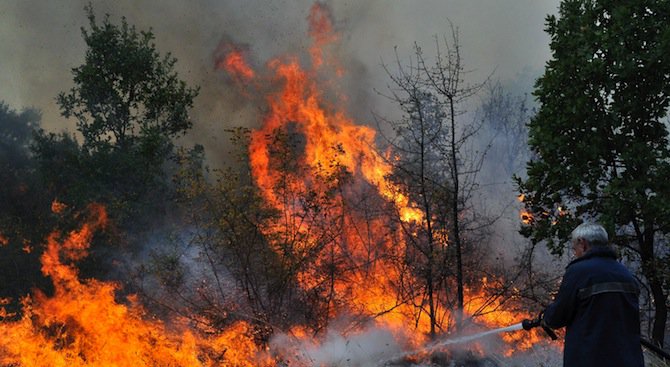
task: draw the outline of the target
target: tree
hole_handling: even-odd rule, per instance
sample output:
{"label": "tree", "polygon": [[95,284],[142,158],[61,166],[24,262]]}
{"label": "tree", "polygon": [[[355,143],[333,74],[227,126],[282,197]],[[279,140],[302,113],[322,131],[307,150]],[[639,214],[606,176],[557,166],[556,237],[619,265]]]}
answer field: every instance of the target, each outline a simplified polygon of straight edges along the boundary
{"label": "tree", "polygon": [[[406,261],[424,284],[418,287],[427,304],[419,307],[430,318],[430,333],[433,338],[437,329],[447,327],[441,320],[438,310],[456,310],[454,323],[457,329],[461,327],[465,301],[464,288],[469,282],[464,257],[475,253],[471,241],[477,237],[475,228],[486,228],[485,224],[472,207],[473,194],[478,186],[477,177],[487,149],[477,150],[475,137],[481,128],[482,121],[466,121],[465,103],[480,90],[483,84],[465,85],[457,29],[451,28],[451,39],[436,40],[436,58],[432,64],[419,46],[415,44],[413,59],[409,66],[404,66],[397,57],[397,70],[393,71],[384,66],[392,82],[388,98],[399,105],[404,117],[398,120],[386,121],[396,133],[396,137],[388,140],[396,153],[394,180],[407,190],[407,195],[421,210],[424,215],[421,223],[404,224],[411,250]],[[454,283],[456,290],[455,305],[451,304],[449,290]]]}
{"label": "tree", "polygon": [[[114,232],[120,236],[115,243],[128,243],[145,233],[166,221],[175,212],[171,198],[174,194],[170,179],[176,165],[174,140],[187,132],[193,124],[188,113],[199,90],[187,86],[174,71],[176,60],[169,53],[161,57],[153,42],[154,36],[151,31],[138,31],[123,18],[120,25],[113,24],[107,15],[99,24],[90,6],[86,8],[90,27],[81,29],[87,48],[84,64],[72,69],[74,85],[69,91],[60,93],[57,98],[63,117],[75,119],[78,132],[83,139],[80,144],[78,136],[66,133],[39,132],[32,147],[38,171],[51,196],[74,208],[81,208],[94,201],[106,205],[111,217],[120,230]],[[94,246],[89,262],[102,258],[106,247]],[[99,264],[93,264],[92,270],[100,269]]]}
{"label": "tree", "polygon": [[[23,211],[19,209],[27,197],[22,197],[28,192],[28,188],[31,184],[30,180],[33,169],[31,153],[29,147],[33,140],[33,135],[39,128],[41,117],[39,112],[33,109],[27,109],[19,113],[10,109],[4,102],[0,102],[0,181],[3,185],[0,185],[0,211],[7,215],[6,219],[13,222],[12,217],[23,215],[16,210]],[[1,226],[0,233],[4,230],[11,230],[19,224],[14,222],[10,225]]]}
{"label": "tree", "polygon": [[0,102],[0,285],[0,298],[10,297],[14,302],[12,306],[17,308],[21,297],[27,294],[31,288],[47,284],[40,272],[38,257],[40,252],[32,248],[43,239],[40,223],[48,222],[48,214],[44,208],[48,208],[48,202],[44,202],[45,198],[34,174],[34,165],[29,147],[33,140],[33,135],[40,125],[41,119],[39,111],[32,109],[26,109],[20,112],[13,111],[4,102]]}
{"label": "tree", "polygon": [[[205,316],[197,322],[207,321],[211,327],[221,327],[232,320],[243,318],[253,322],[258,340],[266,344],[273,329],[285,329],[297,324],[311,328],[315,333],[325,328],[341,304],[343,295],[336,292],[333,285],[351,270],[345,256],[336,252],[342,231],[342,213],[335,198],[336,190],[333,184],[345,180],[346,173],[341,170],[336,171],[337,178],[316,175],[315,180],[321,185],[331,185],[321,193],[317,188],[297,189],[294,175],[307,172],[308,167],[297,158],[296,144],[301,140],[299,134],[278,130],[266,137],[272,152],[272,164],[281,168],[281,178],[273,190],[282,201],[279,209],[267,203],[252,179],[248,151],[250,131],[240,128],[232,131],[231,145],[237,165],[213,172],[217,180],[209,180],[208,173],[198,166],[183,165],[177,181],[180,197],[189,208],[187,212],[189,246],[195,246],[200,254],[200,268],[207,271],[189,277],[182,275],[185,271],[183,254],[189,251],[185,248],[155,254],[150,275],[162,282],[164,294],[157,294],[156,289],[149,289],[150,296],[166,306],[183,314]],[[316,281],[305,284],[299,281],[305,276]]]}
{"label": "tree", "polygon": [[97,24],[91,7],[87,7],[90,31],[82,28],[83,37],[88,47],[84,64],[73,69],[75,87],[68,93],[59,93],[58,100],[64,117],[76,117],[78,129],[84,137],[83,147],[87,150],[105,149],[110,143],[122,148],[142,143],[146,144],[145,149],[156,149],[153,153],[160,157],[161,140],[182,135],[193,125],[188,114],[198,90],[187,87],[173,70],[176,60],[168,53],[162,58],[153,44],[154,34],[150,31],[138,31],[123,18],[120,26],[112,25],[107,14],[101,25]]}
{"label": "tree", "polygon": [[581,221],[597,219],[607,227],[613,241],[642,273],[655,307],[651,337],[659,344],[663,343],[667,318],[668,272],[667,236],[670,231],[670,190],[666,182],[670,174],[670,152],[668,145],[667,111],[670,100],[670,2],[643,0],[624,2],[603,0],[565,0],[560,4],[559,17],[548,15],[546,30],[551,37],[552,57],[536,84],[534,94],[542,106],[529,124],[529,144],[535,157],[527,163],[527,179],[516,179],[524,199],[524,203],[532,218],[521,231],[534,242],[545,241],[554,254],[563,254],[571,230]]}
{"label": "tree", "polygon": [[[60,93],[57,97],[63,116],[76,118],[78,132],[83,136],[83,141],[75,158],[77,171],[82,173],[78,182],[89,188],[81,198],[69,197],[74,201],[97,199],[108,199],[113,196],[122,201],[121,206],[126,206],[138,201],[142,202],[165,176],[165,164],[173,154],[173,139],[185,134],[192,125],[188,114],[198,90],[187,86],[173,70],[176,60],[169,53],[161,57],[153,42],[154,36],[151,31],[138,31],[123,18],[120,27],[111,23],[108,14],[99,25],[91,7],[87,7],[90,30],[82,28],[82,35],[88,47],[84,63],[72,70],[75,86],[68,92]],[[58,173],[50,171],[64,168],[54,162],[48,152],[57,145],[75,138],[60,134],[43,134],[34,149],[49,179],[58,179]],[[59,194],[67,196],[61,185]]]}
{"label": "tree", "polygon": [[420,310],[427,313],[430,321],[430,337],[435,338],[437,328],[442,326],[438,319],[438,309],[442,308],[451,309],[440,303],[439,293],[444,290],[442,286],[446,280],[448,272],[440,267],[447,262],[449,255],[447,251],[449,225],[448,214],[452,211],[446,204],[449,200],[448,182],[444,174],[444,162],[436,146],[445,136],[446,130],[442,123],[445,117],[444,112],[432,94],[419,86],[419,82],[401,68],[397,76],[389,75],[403,95],[397,94],[394,98],[399,102],[406,115],[402,120],[390,122],[398,137],[393,143],[397,156],[395,173],[392,177],[393,181],[402,185],[424,214],[422,223],[405,223],[399,220],[408,235],[408,254],[405,260],[414,274],[426,284],[416,287],[421,290],[421,298],[426,300],[427,310],[421,305]]}

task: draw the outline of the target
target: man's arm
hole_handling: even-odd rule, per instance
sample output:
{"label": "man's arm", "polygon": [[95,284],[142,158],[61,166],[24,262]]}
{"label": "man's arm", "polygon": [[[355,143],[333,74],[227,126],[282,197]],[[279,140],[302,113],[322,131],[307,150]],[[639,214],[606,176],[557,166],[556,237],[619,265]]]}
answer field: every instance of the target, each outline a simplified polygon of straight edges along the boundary
{"label": "man's arm", "polygon": [[543,320],[546,325],[554,329],[564,327],[571,323],[576,310],[577,302],[578,282],[579,278],[575,271],[569,267],[568,267],[560,285],[558,293],[552,303],[545,310]]}

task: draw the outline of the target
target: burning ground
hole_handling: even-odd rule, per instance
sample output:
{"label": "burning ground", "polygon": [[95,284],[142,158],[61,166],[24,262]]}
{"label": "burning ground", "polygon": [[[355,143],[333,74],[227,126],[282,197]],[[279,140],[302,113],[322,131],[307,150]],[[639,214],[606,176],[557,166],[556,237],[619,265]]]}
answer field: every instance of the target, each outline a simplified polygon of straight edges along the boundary
{"label": "burning ground", "polygon": [[[487,366],[554,358],[555,347],[545,345],[540,334],[521,331],[458,344],[426,349],[432,324],[439,324],[438,340],[458,340],[458,336],[515,324],[532,315],[518,310],[523,306],[510,280],[492,270],[467,273],[463,314],[456,313],[453,297],[454,275],[446,276],[437,291],[441,301],[431,305],[435,320],[428,317],[423,264],[413,260],[426,256],[414,242],[420,239],[427,216],[400,180],[393,180],[395,152],[378,149],[378,131],[352,120],[345,111],[346,97],[338,91],[337,78],[348,71],[332,53],[339,39],[327,6],[316,2],[307,18],[312,45],[303,55],[284,55],[267,61],[264,68],[254,68],[249,49],[226,39],[215,52],[215,67],[226,74],[226,80],[263,113],[259,128],[240,133],[239,140],[245,148],[243,172],[220,191],[232,208],[221,222],[231,219],[223,233],[196,228],[194,237],[204,238],[195,256],[211,267],[207,281],[218,286],[221,301],[212,299],[209,287],[203,285],[187,296],[156,292],[135,295],[122,292],[121,283],[81,278],[76,264],[84,258],[95,234],[107,230],[108,220],[105,208],[93,203],[80,214],[80,228],[54,232],[46,239],[40,259],[42,273],[53,283],[51,291],[36,290],[21,300],[21,312],[0,311],[0,366],[350,366],[460,364]],[[163,304],[178,303],[167,316],[158,318],[143,302],[146,296]],[[203,237],[205,232],[230,241],[220,260],[209,252],[214,250],[212,237]],[[446,268],[451,241],[447,230],[437,233]],[[485,267],[483,251],[473,252],[469,264]],[[68,205],[54,202],[53,210],[56,216]],[[208,313],[197,314],[203,303],[208,303]],[[544,347],[545,356],[533,350],[535,344]],[[225,287],[219,277],[235,278]],[[244,206],[243,198],[253,198],[254,205]],[[227,294],[239,294],[241,299],[230,299]],[[0,235],[0,246],[8,241]]]}

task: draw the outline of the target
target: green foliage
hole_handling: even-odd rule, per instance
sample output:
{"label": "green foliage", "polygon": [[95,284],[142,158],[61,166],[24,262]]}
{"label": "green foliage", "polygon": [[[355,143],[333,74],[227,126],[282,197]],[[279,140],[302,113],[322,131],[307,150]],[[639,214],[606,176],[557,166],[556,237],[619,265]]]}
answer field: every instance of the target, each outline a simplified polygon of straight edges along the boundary
{"label": "green foliage", "polygon": [[[138,31],[123,18],[120,27],[110,23],[108,15],[99,26],[91,8],[87,8],[91,30],[82,29],[83,37],[88,47],[84,64],[73,69],[75,87],[68,93],[61,93],[57,99],[65,117],[75,116],[78,123],[78,129],[84,136],[83,148],[95,150],[110,143],[123,147],[140,139],[147,143],[159,136],[174,137],[184,134],[192,125],[187,112],[192,106],[197,90],[186,86],[173,70],[176,60],[168,53],[162,58],[153,44],[154,34],[150,31]],[[144,153],[162,154],[161,144],[154,144],[147,148],[155,149]]]}
{"label": "green foliage", "polygon": [[174,138],[184,134],[193,125],[188,114],[198,90],[187,86],[173,70],[176,60],[168,54],[162,58],[153,44],[154,35],[149,31],[138,31],[123,18],[120,25],[111,24],[108,16],[98,25],[92,9],[88,7],[89,30],[82,28],[83,37],[88,47],[84,62],[81,66],[72,69],[75,85],[69,92],[60,94],[57,99],[64,117],[74,117],[83,140],[81,144],[72,135],[40,133],[33,148],[44,181],[48,183],[52,196],[81,208],[93,200],[107,204],[116,222],[122,225],[144,226],[152,211],[161,210],[169,193],[168,169],[174,157]]}
{"label": "green foliage", "polygon": [[80,265],[85,276],[104,276],[109,269],[107,265],[124,256],[125,251],[132,252],[141,248],[152,230],[168,223],[178,212],[174,199],[175,189],[171,177],[182,163],[177,157],[174,140],[187,132],[193,126],[188,113],[198,92],[196,88],[187,87],[174,70],[176,60],[169,54],[161,56],[153,43],[154,35],[149,31],[138,31],[123,18],[119,25],[111,23],[108,16],[98,23],[92,9],[87,7],[89,27],[81,30],[87,49],[83,64],[72,69],[74,87],[58,95],[57,100],[63,116],[76,119],[77,134],[38,131],[31,146],[37,173],[49,202],[56,199],[66,204],[75,213],[93,202],[102,203],[107,209],[113,228],[104,236],[98,236],[92,246],[91,255]]}
{"label": "green foliage", "polygon": [[631,224],[635,219],[658,227],[663,234],[669,230],[670,191],[664,181],[670,172],[667,126],[664,121],[670,99],[670,29],[668,25],[670,4],[662,1],[637,1],[624,4],[612,1],[571,1],[562,2],[559,19],[553,16],[547,17],[547,28],[552,40],[553,58],[547,64],[545,74],[537,81],[535,94],[542,106],[530,124],[529,142],[536,158],[528,162],[528,179],[519,181],[521,192],[526,194],[526,206],[534,216],[533,225],[524,229],[524,233],[536,241],[547,240],[555,253],[561,253],[566,235],[579,219],[597,216],[612,230]]}
{"label": "green foliage", "polygon": [[570,232],[581,220],[597,219],[607,227],[615,243],[625,249],[626,254],[637,258],[651,289],[657,310],[654,338],[661,342],[666,317],[662,283],[662,270],[654,258],[668,252],[664,239],[670,231],[670,188],[666,181],[670,175],[670,150],[668,146],[667,114],[670,103],[670,2],[647,0],[622,2],[606,0],[566,0],[561,3],[559,17],[547,16],[547,31],[551,37],[552,59],[547,63],[544,75],[537,81],[534,94],[542,106],[529,124],[529,143],[535,156],[527,165],[527,179],[516,178],[527,209],[534,217],[521,231],[535,242],[546,241],[553,254],[562,254]]}

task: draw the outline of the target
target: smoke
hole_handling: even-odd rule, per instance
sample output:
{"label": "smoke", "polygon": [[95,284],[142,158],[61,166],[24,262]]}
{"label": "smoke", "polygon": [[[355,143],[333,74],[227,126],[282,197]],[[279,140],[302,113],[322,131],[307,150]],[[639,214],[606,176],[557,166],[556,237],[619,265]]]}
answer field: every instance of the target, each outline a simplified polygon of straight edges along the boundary
{"label": "smoke", "polygon": [[482,366],[538,366],[557,367],[562,365],[560,345],[551,344],[541,340],[535,347],[507,356],[500,352],[506,349],[506,345],[495,330],[482,330],[478,333],[459,336],[454,334],[421,347],[414,347],[400,344],[400,340],[410,340],[410,336],[397,335],[397,331],[392,331],[379,326],[370,326],[352,333],[346,333],[336,326],[331,327],[326,335],[319,342],[312,338],[304,338],[288,333],[277,334],[271,339],[270,348],[278,360],[292,366],[339,366],[372,367],[392,365],[414,366],[453,365]]}
{"label": "smoke", "polygon": [[[373,88],[381,90],[387,85],[387,77],[379,65],[382,60],[393,61],[394,46],[398,46],[400,56],[409,55],[414,41],[427,46],[433,44],[433,36],[443,36],[448,30],[447,18],[460,28],[466,66],[477,73],[478,80],[494,71],[502,79],[513,79],[523,67],[539,70],[548,57],[548,38],[542,30],[545,15],[556,12],[559,0],[541,1],[492,2],[481,0],[464,2],[434,0],[418,2],[397,2],[390,6],[384,0],[360,2],[325,2],[332,10],[340,40],[336,50],[346,71],[344,86],[350,102],[349,110],[357,121],[370,124],[372,109],[390,107],[373,92]],[[91,3],[99,18],[108,13],[114,21],[124,16],[139,29],[153,29],[160,53],[170,52],[178,59],[177,72],[190,84],[202,87],[193,112],[195,127],[184,143],[200,143],[205,146],[210,163],[216,166],[227,163],[227,137],[224,130],[233,126],[257,126],[260,116],[258,108],[248,103],[214,67],[214,51],[224,37],[236,43],[246,44],[258,67],[271,58],[289,53],[301,53],[309,47],[306,18],[313,1],[229,1],[199,0],[186,3],[174,0],[164,1],[158,6],[155,2],[124,0],[112,2],[97,0]],[[55,101],[55,95],[72,87],[71,69],[82,64],[85,48],[79,28],[88,26],[84,6],[90,1],[51,2],[12,0],[0,3],[3,20],[0,24],[0,64],[4,66],[0,78],[0,98],[13,108],[34,107],[43,112],[43,127],[50,131],[74,130],[74,123],[61,117]]]}
{"label": "smoke", "polygon": [[279,354],[279,358],[290,361],[290,365],[307,366],[344,366],[377,367],[382,362],[397,354],[401,349],[390,330],[373,327],[345,336],[333,326],[319,344],[313,339],[301,339],[289,334],[279,334],[273,337],[270,344],[270,349]]}

